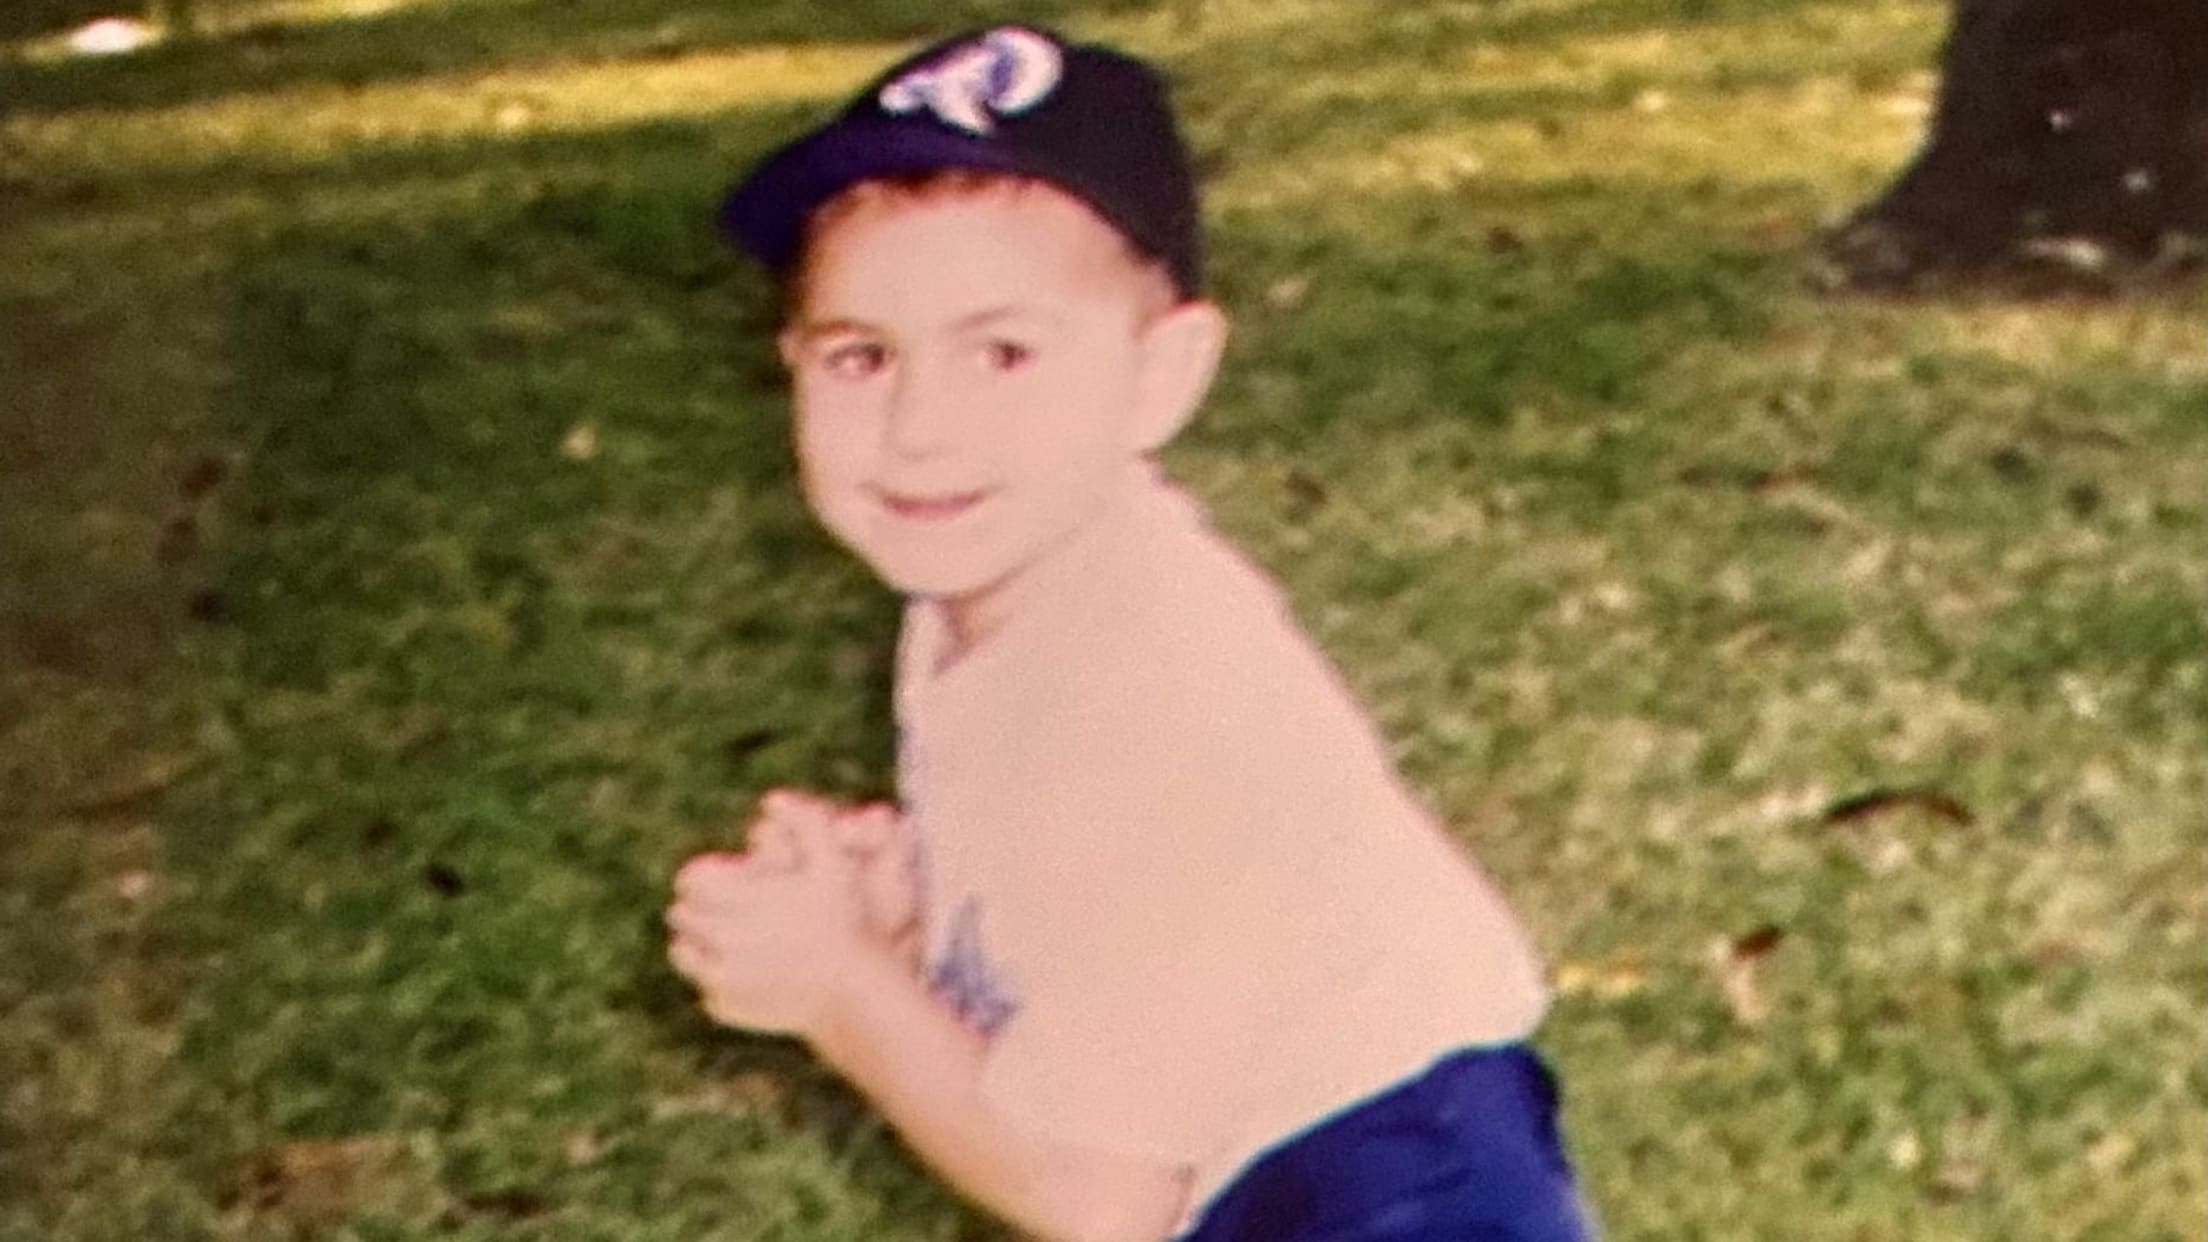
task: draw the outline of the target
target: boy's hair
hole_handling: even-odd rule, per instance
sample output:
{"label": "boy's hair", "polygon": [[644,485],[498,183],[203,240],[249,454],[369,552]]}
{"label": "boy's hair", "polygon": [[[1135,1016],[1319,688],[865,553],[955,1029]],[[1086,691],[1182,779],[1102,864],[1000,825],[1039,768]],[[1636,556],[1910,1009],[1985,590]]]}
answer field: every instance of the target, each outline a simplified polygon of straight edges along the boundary
{"label": "boy's hair", "polygon": [[[1017,194],[1039,188],[1053,188],[1049,182],[1034,177],[953,166],[920,173],[871,178],[850,184],[814,209],[803,222],[801,243],[794,261],[779,273],[783,318],[790,319],[802,311],[821,243],[846,221],[873,210],[919,206],[997,194]],[[1136,270],[1145,285],[1145,303],[1163,310],[1183,300],[1169,265],[1115,228],[1113,234],[1127,263]]]}
{"label": "boy's hair", "polygon": [[980,183],[1040,182],[1073,196],[1167,273],[1179,300],[1200,296],[1201,244],[1193,173],[1158,74],[1141,61],[1100,46],[1067,43],[1042,30],[1006,26],[959,35],[923,50],[886,70],[830,121],[765,158],[727,197],[720,217],[727,234],[772,270],[787,276],[805,260],[822,208],[858,185],[933,181],[952,172],[980,175]]}

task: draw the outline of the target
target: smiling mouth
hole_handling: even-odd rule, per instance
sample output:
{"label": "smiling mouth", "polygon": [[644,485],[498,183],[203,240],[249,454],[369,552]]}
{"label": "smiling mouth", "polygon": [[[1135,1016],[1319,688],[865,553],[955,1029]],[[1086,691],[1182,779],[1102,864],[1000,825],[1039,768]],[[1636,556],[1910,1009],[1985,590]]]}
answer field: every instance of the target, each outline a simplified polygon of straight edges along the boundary
{"label": "smiling mouth", "polygon": [[985,490],[926,496],[910,496],[885,491],[878,494],[885,508],[897,516],[909,520],[923,522],[945,522],[961,516],[978,506],[989,495]]}

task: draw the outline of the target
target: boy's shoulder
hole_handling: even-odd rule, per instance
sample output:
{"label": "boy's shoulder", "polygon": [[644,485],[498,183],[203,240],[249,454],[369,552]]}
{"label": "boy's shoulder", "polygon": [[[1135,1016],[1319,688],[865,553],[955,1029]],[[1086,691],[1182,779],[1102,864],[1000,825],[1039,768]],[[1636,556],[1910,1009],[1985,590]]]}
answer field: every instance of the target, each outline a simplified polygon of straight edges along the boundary
{"label": "boy's shoulder", "polygon": [[1229,733],[1255,744],[1283,714],[1333,713],[1331,668],[1300,627],[1276,581],[1212,525],[1194,502],[1175,492],[1152,502],[1171,506],[1144,536],[1101,564],[1084,595],[1087,605],[1058,617],[1052,677],[1076,717],[1124,722],[1130,745],[1148,751],[1168,738]]}

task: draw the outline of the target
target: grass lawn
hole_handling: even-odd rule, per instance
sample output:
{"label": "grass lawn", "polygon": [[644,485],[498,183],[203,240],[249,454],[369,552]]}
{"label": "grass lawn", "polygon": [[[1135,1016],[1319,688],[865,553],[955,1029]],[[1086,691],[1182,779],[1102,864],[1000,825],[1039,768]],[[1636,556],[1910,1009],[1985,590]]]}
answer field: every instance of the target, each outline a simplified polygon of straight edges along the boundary
{"label": "grass lawn", "polygon": [[2208,371],[2198,287],[2117,301],[1835,300],[1803,278],[1805,248],[1901,167],[1927,122],[1946,7],[1931,0],[1530,0],[1404,5],[1321,0],[687,6],[670,0],[202,0],[207,37],[112,60],[71,60],[31,37],[0,62],[0,1239],[970,1239],[1002,1236],[937,1188],[844,1090],[789,1046],[716,1032],[661,963],[657,920],[673,865],[719,843],[770,783],[878,794],[888,785],[887,663],[895,604],[810,526],[793,495],[766,288],[710,236],[715,196],[740,167],[930,30],[1020,14],[1135,46],[1169,65],[1206,173],[1217,290],[1238,331],[1215,401],[1169,462],[1288,591],[1383,724],[1405,770],[1498,877],[1538,934],[1559,993],[1539,1043],[1563,1071],[1572,1146],[1612,1239],[2208,1239],[2208,879],[2200,846],[2208,786]]}

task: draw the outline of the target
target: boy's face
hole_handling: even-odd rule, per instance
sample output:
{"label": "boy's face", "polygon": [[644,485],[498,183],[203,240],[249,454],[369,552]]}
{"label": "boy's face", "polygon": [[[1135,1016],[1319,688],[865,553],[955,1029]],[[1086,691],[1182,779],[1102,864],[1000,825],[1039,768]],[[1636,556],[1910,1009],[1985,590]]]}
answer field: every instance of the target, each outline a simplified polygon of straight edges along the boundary
{"label": "boy's face", "polygon": [[988,593],[1049,553],[1091,516],[1141,452],[1149,324],[1169,298],[1129,255],[1116,232],[1076,201],[1042,185],[999,186],[946,198],[864,203],[814,242],[797,316],[780,340],[794,377],[797,453],[807,500],[827,527],[900,591],[968,601]]}

